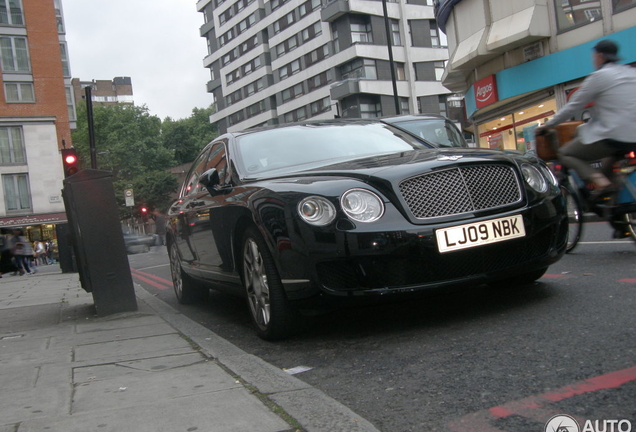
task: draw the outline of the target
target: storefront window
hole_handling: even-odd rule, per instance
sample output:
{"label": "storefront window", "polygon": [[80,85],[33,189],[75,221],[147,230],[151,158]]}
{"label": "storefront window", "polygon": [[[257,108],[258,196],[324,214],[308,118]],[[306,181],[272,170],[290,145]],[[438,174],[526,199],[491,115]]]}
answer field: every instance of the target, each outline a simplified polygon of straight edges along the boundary
{"label": "storefront window", "polygon": [[561,32],[602,19],[600,0],[555,0],[557,24],[558,30]]}
{"label": "storefront window", "polygon": [[478,126],[479,136],[479,147],[504,150],[517,150],[523,152],[534,149],[534,130],[538,125],[543,123],[552,117],[556,110],[556,99],[551,99],[538,103],[534,104],[507,114],[501,115],[496,118],[481,124]]}
{"label": "storefront window", "polygon": [[630,8],[636,6],[636,0],[613,0],[613,13],[617,13]]}

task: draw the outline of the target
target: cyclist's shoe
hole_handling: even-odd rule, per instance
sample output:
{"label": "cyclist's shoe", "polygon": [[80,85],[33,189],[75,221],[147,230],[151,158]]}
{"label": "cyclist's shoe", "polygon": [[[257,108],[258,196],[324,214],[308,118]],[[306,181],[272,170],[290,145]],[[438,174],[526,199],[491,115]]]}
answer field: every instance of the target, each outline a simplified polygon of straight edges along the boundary
{"label": "cyclist's shoe", "polygon": [[613,236],[614,239],[621,239],[629,237],[629,233],[624,232],[624,230],[620,229],[615,229]]}
{"label": "cyclist's shoe", "polygon": [[614,193],[618,190],[614,184],[610,183],[610,184],[604,187],[599,187],[595,189],[590,193],[589,198],[590,202],[598,202],[603,198]]}

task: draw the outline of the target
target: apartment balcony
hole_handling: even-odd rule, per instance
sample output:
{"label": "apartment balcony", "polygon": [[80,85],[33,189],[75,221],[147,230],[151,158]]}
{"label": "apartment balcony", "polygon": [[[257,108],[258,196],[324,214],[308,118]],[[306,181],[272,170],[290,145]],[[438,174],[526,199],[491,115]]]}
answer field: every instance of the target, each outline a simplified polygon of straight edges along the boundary
{"label": "apartment balcony", "polygon": [[330,96],[332,100],[340,100],[352,95],[360,93],[360,80],[359,76],[354,78],[349,78],[335,83],[331,86],[330,91]]}
{"label": "apartment balcony", "polygon": [[325,22],[333,22],[338,18],[344,15],[350,11],[350,6],[348,0],[336,0],[327,4],[321,11],[321,20]]}
{"label": "apartment balcony", "polygon": [[207,84],[207,92],[210,93],[211,93],[216,89],[222,86],[221,78],[216,78],[216,79],[208,81]]}

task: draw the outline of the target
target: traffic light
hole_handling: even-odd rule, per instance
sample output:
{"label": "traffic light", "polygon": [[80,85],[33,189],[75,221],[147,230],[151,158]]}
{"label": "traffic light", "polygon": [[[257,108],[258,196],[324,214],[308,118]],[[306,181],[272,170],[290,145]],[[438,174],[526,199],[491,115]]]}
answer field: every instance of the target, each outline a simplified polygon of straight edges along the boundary
{"label": "traffic light", "polygon": [[76,149],[72,148],[65,148],[61,150],[63,164],[64,176],[65,178],[71,176],[75,174],[80,170],[79,163],[79,159],[77,155]]}

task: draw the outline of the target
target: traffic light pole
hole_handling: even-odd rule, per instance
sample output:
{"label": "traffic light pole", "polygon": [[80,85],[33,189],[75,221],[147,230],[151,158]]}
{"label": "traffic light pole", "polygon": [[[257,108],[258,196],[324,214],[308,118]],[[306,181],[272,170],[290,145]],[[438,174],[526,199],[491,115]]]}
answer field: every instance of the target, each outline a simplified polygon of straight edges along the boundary
{"label": "traffic light pole", "polygon": [[92,104],[92,93],[91,86],[89,85],[85,87],[87,115],[87,119],[89,139],[89,143],[91,162],[91,169],[97,169],[97,156],[95,143],[94,122]]}

